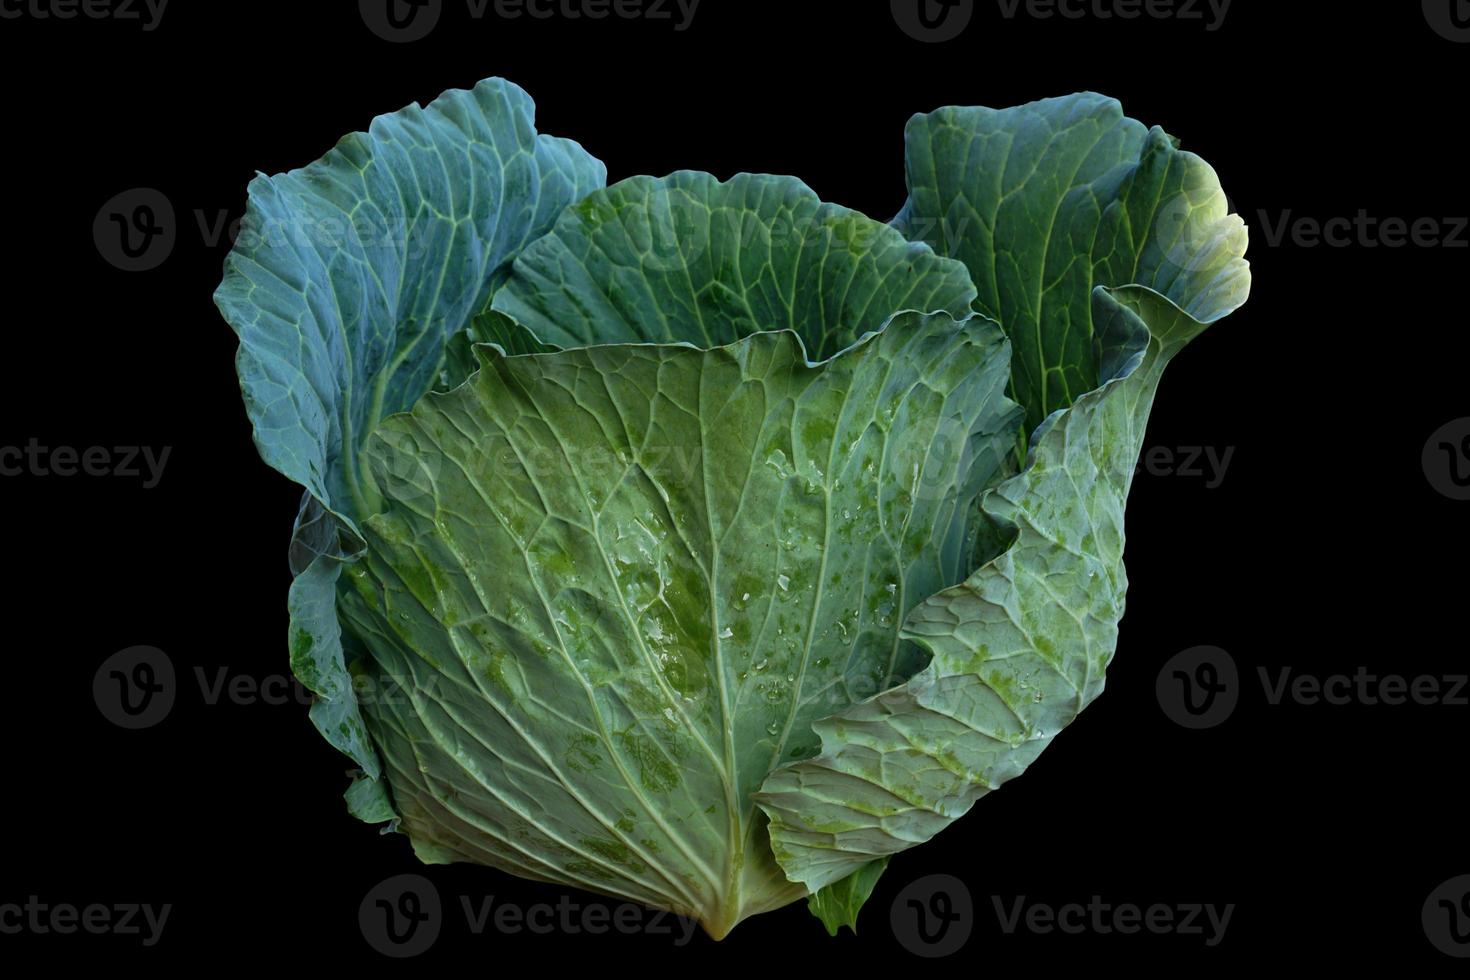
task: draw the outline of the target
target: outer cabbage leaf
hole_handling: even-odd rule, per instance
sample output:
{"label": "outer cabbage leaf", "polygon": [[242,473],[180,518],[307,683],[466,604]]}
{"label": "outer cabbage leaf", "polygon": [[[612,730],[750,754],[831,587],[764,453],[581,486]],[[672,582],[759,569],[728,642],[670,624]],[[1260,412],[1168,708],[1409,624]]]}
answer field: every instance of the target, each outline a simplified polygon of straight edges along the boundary
{"label": "outer cabbage leaf", "polygon": [[999,110],[982,107],[948,107],[912,118],[906,132],[906,161],[910,198],[893,223],[907,236],[966,263],[979,292],[975,307],[1001,323],[1013,341],[1013,395],[1027,407],[1027,431],[1104,381],[1096,356],[1091,294],[1096,285],[1148,284],[1206,323],[1243,303],[1249,282],[1240,259],[1246,243],[1243,222],[1231,214],[1215,173],[1195,155],[1178,151],[1171,136],[1124,116],[1118,101],[1090,92]]}
{"label": "outer cabbage leaf", "polygon": [[764,331],[725,347],[614,345],[519,356],[481,346],[486,368],[455,392],[427,395],[411,414],[387,420],[368,448],[386,509],[365,522],[369,551],[348,573],[357,590],[343,608],[372,653],[375,679],[407,696],[365,705],[369,727],[382,750],[402,825],[427,860],[469,860],[693,915],[716,937],[750,914],[787,904],[807,893],[775,867],[752,793],[777,763],[814,752],[813,721],[880,689],[917,666],[897,627],[913,604],[964,575],[966,527],[974,498],[1010,448],[1020,412],[1003,394],[1009,373],[1005,338],[987,319],[906,313],[831,360],[812,365],[796,333]]}
{"label": "outer cabbage leaf", "polygon": [[236,366],[258,449],[265,461],[306,489],[291,548],[290,647],[294,673],[318,696],[310,713],[321,734],[360,765],[370,782],[353,787],[348,802],[364,819],[386,820],[392,813],[378,783],[379,764],[362,724],[335,608],[339,569],[363,548],[357,522],[378,509],[379,493],[360,461],[363,444],[383,416],[410,408],[431,385],[462,381],[464,365],[446,358],[446,343],[484,309],[517,253],[546,230],[564,207],[605,182],[605,168],[574,143],[535,134],[531,98],[511,83],[495,79],[374,120],[368,132],[349,135],[321,160],[294,172],[253,180],[241,233],[228,259],[216,303],[241,340]]}
{"label": "outer cabbage leaf", "polygon": [[922,602],[905,621],[903,634],[933,654],[929,665],[907,682],[817,723],[821,753],[773,771],[757,796],[769,816],[773,853],[791,879],[818,890],[879,859],[928,839],[966,812],[980,796],[1016,775],[1102,690],[1104,671],[1114,652],[1128,584],[1123,566],[1124,507],[1156,387],[1164,365],[1191,337],[1244,302],[1249,285],[1244,224],[1228,212],[1213,170],[1162,133],[1124,119],[1116,102],[1087,94],[1002,111],[950,108],[913,119],[908,130],[909,202],[895,222],[965,260],[980,288],[979,307],[999,317],[1014,346],[1013,389],[1038,427],[1023,471],[982,496],[979,510],[996,548],[967,580]]}

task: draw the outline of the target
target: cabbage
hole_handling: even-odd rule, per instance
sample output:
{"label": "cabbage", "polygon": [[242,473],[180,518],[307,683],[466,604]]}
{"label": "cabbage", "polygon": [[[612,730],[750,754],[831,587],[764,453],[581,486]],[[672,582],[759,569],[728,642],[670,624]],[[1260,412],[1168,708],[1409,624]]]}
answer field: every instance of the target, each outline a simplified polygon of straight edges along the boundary
{"label": "cabbage", "polygon": [[307,168],[251,183],[247,215],[215,300],[240,339],[238,377],[262,458],[306,490],[291,543],[290,652],[293,671],[315,694],[312,721],[358,768],[347,801],[355,815],[406,833],[424,862],[468,861],[694,916],[717,938],[746,917],[805,897],[830,930],[850,924],[891,855],[933,837],[1030,762],[1101,690],[1124,608],[1123,509],[1160,372],[1180,347],[1247,297],[1246,233],[1206,164],[1100,95],[1080,94],[1009,109],[949,108],[914,117],[907,130],[908,203],[890,224],[826,202],[794,177],[684,173],[605,184],[605,167],[574,143],[536,133],[529,96],[503,80],[379,118]]}

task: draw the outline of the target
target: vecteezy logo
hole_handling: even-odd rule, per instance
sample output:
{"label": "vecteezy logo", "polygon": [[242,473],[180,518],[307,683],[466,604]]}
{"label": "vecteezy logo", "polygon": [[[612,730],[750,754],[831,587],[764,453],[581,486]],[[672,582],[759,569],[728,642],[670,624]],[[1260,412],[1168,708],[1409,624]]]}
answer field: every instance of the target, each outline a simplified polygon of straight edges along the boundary
{"label": "vecteezy logo", "polygon": [[136,188],[118,194],[103,205],[94,219],[93,232],[95,244],[103,258],[118,269],[131,272],[149,271],[161,265],[171,254],[177,237],[177,226],[172,205],[161,192],[150,188]]}
{"label": "vecteezy logo", "polygon": [[1431,28],[1442,37],[1455,43],[1470,43],[1470,0],[1422,0],[1424,15]]}
{"label": "vecteezy logo", "polygon": [[948,956],[962,948],[968,940],[974,925],[973,904],[969,891],[964,882],[954,876],[941,874],[924,877],[910,884],[895,898],[890,911],[890,923],[895,936],[906,949],[920,957],[933,958]]}
{"label": "vecteezy logo", "polygon": [[360,14],[366,26],[379,38],[394,43],[405,43],[423,39],[436,27],[442,13],[443,0],[359,0]]}
{"label": "vecteezy logo", "polygon": [[359,907],[359,924],[365,940],[377,952],[393,958],[406,958],[416,956],[428,950],[438,938],[443,920],[440,898],[436,888],[426,877],[414,874],[403,874],[383,881],[365,895]]}
{"label": "vecteezy logo", "polygon": [[974,13],[974,0],[891,0],[891,8],[894,19],[900,28],[911,37],[922,42],[937,43],[952,40],[960,35],[970,23]]}
{"label": "vecteezy logo", "polygon": [[1168,262],[1186,272],[1200,272],[1217,261],[1220,239],[1229,224],[1224,216],[1238,213],[1235,205],[1223,192],[1204,200],[1191,200],[1189,195],[1181,193],[1175,195],[1157,209],[1153,225],[1156,240],[1161,243]]}
{"label": "vecteezy logo", "polygon": [[1470,958],[1470,875],[1461,875],[1444,882],[1427,897],[1422,910],[1422,923],[1427,937],[1436,948],[1447,955],[1458,958]]}
{"label": "vecteezy logo", "polygon": [[443,457],[441,453],[421,451],[421,444],[425,438],[418,431],[403,424],[384,425],[373,437],[380,451],[378,464],[373,473],[381,491],[388,499],[408,510],[434,512],[435,489]]}
{"label": "vecteezy logo", "polygon": [[98,669],[93,680],[93,696],[98,709],[108,720],[122,728],[133,730],[145,729],[162,721],[169,713],[175,700],[176,688],[172,663],[164,652],[151,646],[137,646],[122,650],[107,658]]}
{"label": "vecteezy logo", "polygon": [[1446,423],[1430,437],[1423,448],[1421,462],[1428,481],[1440,494],[1455,500],[1470,500],[1470,416]]}
{"label": "vecteezy logo", "polygon": [[1240,687],[1236,665],[1230,655],[1223,649],[1211,646],[1199,646],[1180,652],[1168,660],[1160,671],[1156,681],[1156,694],[1162,710],[1173,721],[1183,727],[1193,729],[1208,729],[1223,723],[1232,713],[1239,699]]}

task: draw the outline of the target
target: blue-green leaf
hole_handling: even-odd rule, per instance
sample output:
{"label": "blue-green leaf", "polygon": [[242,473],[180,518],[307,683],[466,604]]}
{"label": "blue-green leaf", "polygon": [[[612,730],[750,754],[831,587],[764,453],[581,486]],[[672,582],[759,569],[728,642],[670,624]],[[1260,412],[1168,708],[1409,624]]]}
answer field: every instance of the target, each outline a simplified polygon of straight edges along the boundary
{"label": "blue-green leaf", "polygon": [[[335,607],[336,586],[342,563],[354,559],[363,547],[358,524],[378,509],[381,495],[360,459],[364,443],[383,417],[409,408],[434,384],[457,381],[443,374],[465,369],[446,360],[447,343],[485,309],[517,254],[548,229],[563,208],[605,182],[604,167],[574,143],[535,134],[531,99],[515,85],[496,79],[375,119],[367,132],[348,135],[326,156],[302,169],[252,181],[246,215],[215,300],[240,339],[237,372],[263,460],[306,489],[291,548],[290,645],[293,670],[317,696],[311,716],[327,740],[354,759],[371,779],[379,774],[377,757],[366,737],[348,673]],[[353,808],[377,817],[384,799],[367,808],[358,789]]]}

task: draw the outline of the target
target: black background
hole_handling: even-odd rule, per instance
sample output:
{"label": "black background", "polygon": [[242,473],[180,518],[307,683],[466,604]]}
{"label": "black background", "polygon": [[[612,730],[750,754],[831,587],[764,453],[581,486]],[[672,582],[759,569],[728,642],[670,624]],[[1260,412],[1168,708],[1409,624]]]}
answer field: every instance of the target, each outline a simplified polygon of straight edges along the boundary
{"label": "black background", "polygon": [[[422,871],[435,883],[450,913],[439,942],[415,964],[493,969],[519,955],[553,967],[746,963],[781,968],[805,951],[832,965],[929,967],[894,939],[888,909],[904,885],[934,873],[956,874],[974,896],[974,934],[940,969],[1270,962],[1286,965],[1387,962],[1463,970],[1426,941],[1419,910],[1432,888],[1470,869],[1465,843],[1466,707],[1268,704],[1255,671],[1463,674],[1465,508],[1429,486],[1419,456],[1431,433],[1466,409],[1466,233],[1456,248],[1271,245],[1267,226],[1284,218],[1446,218],[1466,214],[1463,90],[1470,48],[1438,36],[1416,2],[1364,5],[1236,0],[1218,31],[1187,20],[1007,19],[985,0],[959,39],[930,45],[904,35],[885,2],[703,2],[686,31],[658,20],[470,19],[455,0],[427,40],[391,45],[367,30],[355,3],[172,2],[155,31],[121,20],[2,19],[5,329],[0,445],[173,447],[162,482],[27,476],[0,479],[9,579],[4,687],[0,902],[173,904],[166,931],[153,948],[128,935],[0,935],[0,953],[267,967],[310,963],[390,965],[364,943],[356,915],[362,895],[388,875]],[[829,940],[800,904],[746,921],[723,944],[655,935],[469,934],[458,897],[556,902],[562,891],[471,866],[422,868],[401,836],[384,837],[348,816],[340,800],[349,763],[314,733],[303,706],[205,702],[195,671],[261,680],[286,673],[285,552],[299,491],[257,459],[233,372],[234,337],[210,302],[228,245],[200,229],[241,213],[250,176],[302,166],[380,114],[496,74],[515,80],[536,98],[540,131],[577,139],[618,178],[683,169],[795,173],[826,199],[887,219],[903,202],[902,130],[909,115],[947,104],[1009,105],[1088,88],[1121,98],[1130,116],[1164,127],[1211,163],[1252,233],[1253,294],[1246,307],[1200,337],[1169,369],[1151,420],[1149,447],[1234,449],[1224,480],[1144,473],[1129,506],[1129,606],[1106,692],[1029,770],[937,839],[894,860],[853,935]],[[1201,936],[1003,934],[991,901],[1086,902],[1096,893],[1112,903],[1235,903],[1225,942],[1209,949]],[[137,733],[110,725],[91,699],[92,674],[111,653],[141,643],[165,650],[179,674],[179,699],[164,722]],[[1228,649],[1244,679],[1239,709],[1220,727],[1189,732],[1160,711],[1154,680],[1170,656],[1201,643]],[[93,219],[112,196],[139,186],[159,189],[175,208],[178,242],[159,269],[129,274],[107,263],[93,239]]]}

